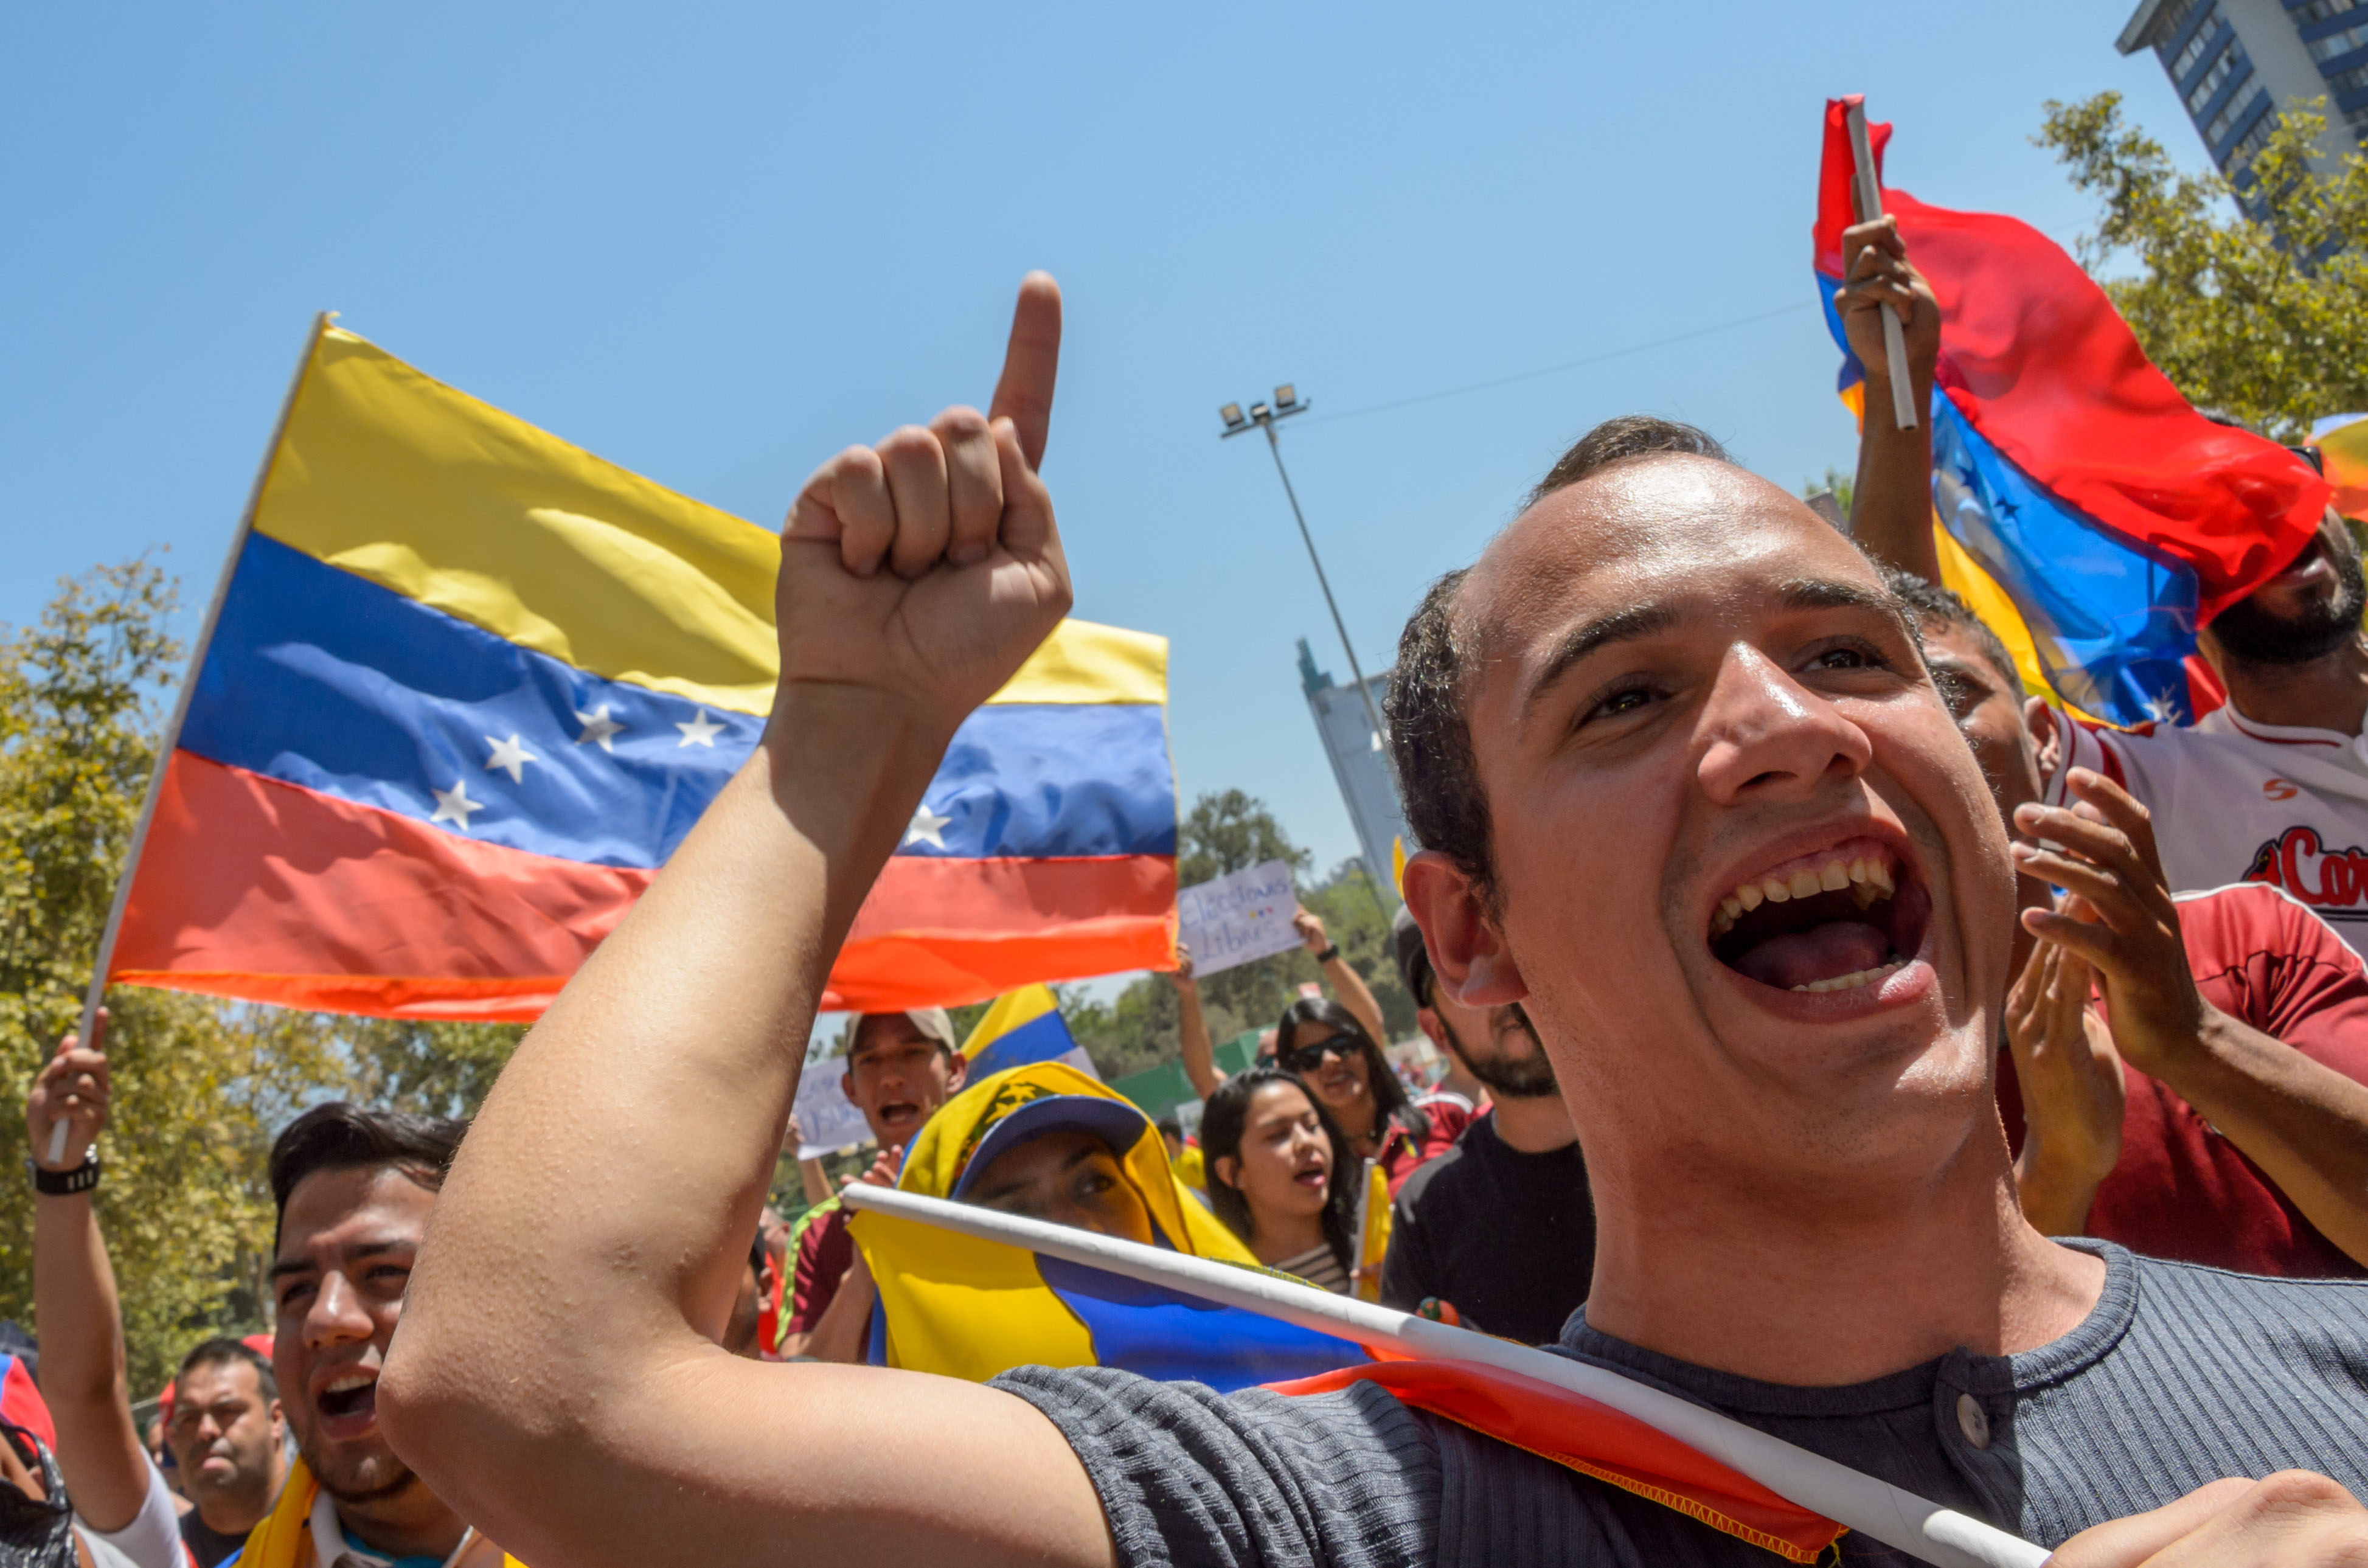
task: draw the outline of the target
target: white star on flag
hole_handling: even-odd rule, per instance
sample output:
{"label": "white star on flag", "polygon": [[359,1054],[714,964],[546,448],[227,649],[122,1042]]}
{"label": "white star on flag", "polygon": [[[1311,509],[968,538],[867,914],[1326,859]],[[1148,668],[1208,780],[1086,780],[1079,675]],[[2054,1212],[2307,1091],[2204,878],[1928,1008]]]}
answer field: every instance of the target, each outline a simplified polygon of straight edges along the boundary
{"label": "white star on flag", "polygon": [[457,823],[463,833],[469,830],[469,812],[485,808],[484,803],[472,801],[465,795],[465,780],[458,782],[449,790],[430,790],[438,807],[431,817],[431,824],[449,820]]}
{"label": "white star on flag", "polygon": [[2175,723],[2179,710],[2175,697],[2170,690],[2166,689],[2145,700],[2145,706],[2150,719],[2159,723]]}
{"label": "white star on flag", "polygon": [[709,720],[703,707],[698,710],[694,720],[687,722],[677,722],[676,726],[684,735],[677,746],[687,746],[696,744],[712,748],[715,735],[722,733],[725,727]]}
{"label": "white star on flag", "polygon": [[585,727],[576,738],[575,744],[579,744],[596,741],[604,751],[614,755],[612,737],[624,731],[627,727],[610,717],[610,705],[603,703],[588,712],[575,710],[575,716]]}
{"label": "white star on flag", "polygon": [[522,784],[524,764],[540,759],[524,748],[519,735],[515,733],[506,741],[488,735],[484,738],[493,749],[491,756],[484,766],[487,771],[500,767],[508,771],[515,784]]}
{"label": "white star on flag", "polygon": [[951,824],[951,817],[934,815],[925,802],[916,809],[903,843],[905,846],[923,841],[941,850],[946,847],[941,835],[942,829]]}

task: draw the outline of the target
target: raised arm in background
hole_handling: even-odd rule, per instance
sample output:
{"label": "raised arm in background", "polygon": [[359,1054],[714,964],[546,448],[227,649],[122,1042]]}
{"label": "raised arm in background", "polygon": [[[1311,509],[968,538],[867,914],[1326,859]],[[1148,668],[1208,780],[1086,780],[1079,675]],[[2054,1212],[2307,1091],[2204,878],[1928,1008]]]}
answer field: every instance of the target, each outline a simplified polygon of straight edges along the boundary
{"label": "raised arm in background", "polygon": [[[830,460],[810,480],[789,515],[776,598],[782,670],[762,744],[509,1062],[476,1121],[438,1204],[378,1397],[390,1439],[440,1494],[527,1562],[588,1568],[780,1562],[785,1551],[814,1562],[1107,1564],[1114,1551],[1093,1486],[1057,1428],[1024,1402],[989,1387],[881,1369],[752,1363],[710,1341],[730,1309],[791,1107],[813,1015],[835,952],[965,715],[1004,683],[1069,608],[1070,581],[1039,465],[1049,421],[1059,343],[1059,290],[1041,273],[1024,282],[990,418],[960,408]],[[928,1475],[927,1486],[882,1489],[885,1474]]]}
{"label": "raised arm in background", "polygon": [[[1850,512],[1852,536],[1877,559],[1937,584],[1942,579],[1932,533],[1930,399],[1940,338],[1940,312],[1930,286],[1909,263],[1895,219],[1886,218],[1844,230],[1845,286],[1835,300],[1850,346],[1865,370],[1860,449]],[[1896,427],[1880,312],[1888,308],[1902,318],[1918,426],[1905,432]]]}
{"label": "raised arm in background", "polygon": [[2055,944],[2093,969],[2105,994],[2113,1048],[2133,1065],[2167,1084],[2260,1168],[2328,1239],[2354,1259],[2368,1264],[2368,1087],[2214,1007],[2199,994],[2181,938],[2178,909],[2162,873],[2146,810],[2108,778],[2078,767],[2066,778],[2077,810],[2027,803],[2016,809],[2015,825],[2025,837],[2011,847],[2023,875],[2066,889],[2086,903],[2093,919],[2042,910],[2025,911],[2022,921],[2044,943]]}
{"label": "raised arm in background", "polygon": [[1194,967],[1189,947],[1179,941],[1177,948],[1178,965],[1167,975],[1177,993],[1179,1011],[1179,1049],[1182,1066],[1197,1095],[1205,1101],[1228,1076],[1214,1064],[1212,1048],[1199,994]]}
{"label": "raised arm in background", "polygon": [[[95,1530],[110,1533],[129,1526],[146,1502],[150,1465],[131,1410],[118,1291],[90,1192],[34,1198],[33,1266],[36,1325],[41,1343],[40,1385],[57,1428],[57,1460],[77,1511]],[[80,1167],[107,1124],[111,1086],[104,1046],[106,1012],[100,1011],[88,1047],[69,1034],[36,1077],[26,1106],[26,1126],[34,1159],[48,1170],[67,1171]],[[62,1159],[47,1159],[53,1125],[63,1119],[69,1126]]]}
{"label": "raised arm in background", "polygon": [[1293,914],[1293,926],[1309,952],[1317,957],[1324,978],[1330,985],[1335,997],[1365,1028],[1377,1046],[1389,1044],[1379,1006],[1362,977],[1349,965],[1331,941],[1320,917],[1302,907]]}

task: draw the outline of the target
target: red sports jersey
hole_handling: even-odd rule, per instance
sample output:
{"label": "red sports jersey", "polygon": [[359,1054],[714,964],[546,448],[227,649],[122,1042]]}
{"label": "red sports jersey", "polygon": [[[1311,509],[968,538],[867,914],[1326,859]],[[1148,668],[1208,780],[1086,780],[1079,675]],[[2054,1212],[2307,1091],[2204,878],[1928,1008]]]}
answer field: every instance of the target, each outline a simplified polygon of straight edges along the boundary
{"label": "red sports jersey", "polygon": [[[2328,920],[2355,949],[2368,949],[2368,738],[2327,730],[2265,725],[2244,717],[2229,703],[2188,728],[2117,733],[2068,724],[2058,709],[2058,723],[2072,734],[2069,761],[2112,778],[2149,809],[2165,871],[2175,892],[2252,881],[2280,887]],[[2048,789],[2049,804],[2065,804],[2065,767],[2059,767]]]}
{"label": "red sports jersey", "polygon": [[[2128,1096],[2120,1159],[2096,1193],[2086,1233],[2142,1253],[2256,1274],[2293,1277],[2368,1277],[2368,1271],[2328,1240],[2244,1153],[2166,1084],[2124,1063]],[[2178,898],[2184,947],[2202,995],[2228,1015],[2355,1080],[2368,1082],[2368,976],[2358,955],[2310,910],[2275,886],[2249,883]],[[2012,1143],[2020,1147],[2023,1126],[2019,1085],[2008,1061],[2001,1059],[1998,1093]]]}

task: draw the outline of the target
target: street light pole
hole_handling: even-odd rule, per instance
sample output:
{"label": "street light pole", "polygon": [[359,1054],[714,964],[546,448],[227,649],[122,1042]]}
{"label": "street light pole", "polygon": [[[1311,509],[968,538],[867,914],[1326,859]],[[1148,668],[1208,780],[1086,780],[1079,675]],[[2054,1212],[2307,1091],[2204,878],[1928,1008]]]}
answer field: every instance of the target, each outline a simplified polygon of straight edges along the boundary
{"label": "street light pole", "polygon": [[1226,426],[1220,437],[1224,439],[1257,427],[1265,434],[1287,497],[1343,647],[1359,694],[1363,702],[1377,744],[1387,733],[1361,669],[1281,457],[1276,426],[1280,419],[1305,412],[1311,403],[1296,396],[1294,384],[1287,383],[1276,388],[1274,404],[1253,403],[1246,416],[1238,403],[1227,403],[1220,412]]}

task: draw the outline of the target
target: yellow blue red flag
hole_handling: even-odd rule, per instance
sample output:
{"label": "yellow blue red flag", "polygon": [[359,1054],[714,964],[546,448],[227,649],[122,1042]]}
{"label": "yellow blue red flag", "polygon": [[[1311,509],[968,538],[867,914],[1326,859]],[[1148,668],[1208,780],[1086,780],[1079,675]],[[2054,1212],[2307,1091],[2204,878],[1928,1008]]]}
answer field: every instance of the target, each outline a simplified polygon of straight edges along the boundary
{"label": "yellow blue red flag", "polygon": [[[1200,1381],[1228,1390],[1355,1366],[1372,1358],[1356,1343],[1087,1267],[877,1212],[863,1212],[849,1222],[880,1293],[872,1324],[871,1359],[881,1364],[982,1381],[1020,1365],[1117,1367],[1162,1380]],[[1247,1248],[1173,1176],[1160,1136],[1142,1111],[1095,1079],[1059,1062],[1040,1062],[996,1074],[966,1088],[937,1111],[907,1153],[898,1187],[926,1196],[961,1199],[965,1177],[1026,1140],[1059,1127],[1089,1130],[1110,1146],[1123,1177],[1149,1215],[1156,1246],[1258,1268]]]}
{"label": "yellow blue red flag", "polygon": [[1019,988],[996,999],[976,1024],[961,1049],[968,1063],[967,1077],[973,1082],[1007,1069],[1041,1062],[1061,1062],[1091,1074],[1090,1060],[1070,1033],[1060,1012],[1056,996],[1049,985],[1040,983]]}
{"label": "yellow blue red flag", "polygon": [[[323,324],[308,349],[199,653],[110,966],[112,980],[312,1008],[418,1017],[532,1019],[620,919],[757,741],[777,678],[775,534],[663,488],[427,377],[361,338]],[[1172,960],[1176,798],[1165,732],[1166,640],[1071,619],[962,727],[838,955],[825,1007],[871,1011],[976,1001],[1026,983],[1168,964]]]}

